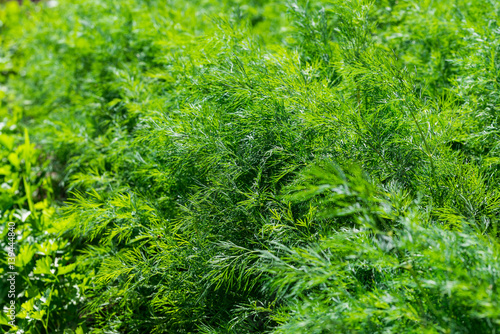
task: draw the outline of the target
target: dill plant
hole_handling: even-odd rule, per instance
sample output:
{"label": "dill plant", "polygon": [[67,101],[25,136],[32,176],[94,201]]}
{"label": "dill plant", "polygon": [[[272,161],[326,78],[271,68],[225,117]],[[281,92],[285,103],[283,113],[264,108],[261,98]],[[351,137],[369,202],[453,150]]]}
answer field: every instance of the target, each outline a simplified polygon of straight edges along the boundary
{"label": "dill plant", "polygon": [[77,330],[98,333],[289,333],[362,332],[495,333],[500,325],[497,283],[499,193],[497,129],[498,25],[496,1],[292,1],[288,2],[250,1],[68,0],[18,6],[14,1],[1,6],[2,114],[29,129],[31,140],[52,157],[48,163],[58,178],[53,190],[58,193],[57,231],[76,242],[68,251],[68,260],[78,255],[76,282],[86,289],[78,305],[81,324],[62,325],[61,314],[51,309],[25,326],[34,333]]}

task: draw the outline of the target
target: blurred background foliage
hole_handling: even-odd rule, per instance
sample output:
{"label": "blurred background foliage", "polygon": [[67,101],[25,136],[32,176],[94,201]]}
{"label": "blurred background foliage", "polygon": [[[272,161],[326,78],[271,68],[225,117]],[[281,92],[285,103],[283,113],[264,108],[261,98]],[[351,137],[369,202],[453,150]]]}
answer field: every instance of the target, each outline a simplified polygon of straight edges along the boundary
{"label": "blurred background foliage", "polygon": [[[4,283],[7,271],[7,224],[14,221],[17,227],[17,327],[10,327],[4,315],[0,316],[1,328],[10,333],[497,333],[500,327],[498,225],[500,209],[499,172],[499,26],[500,2],[492,0],[350,0],[312,1],[216,0],[62,0],[31,3],[6,2],[0,5],[0,179],[2,253],[0,272]],[[1,305],[7,304],[7,287],[0,289]]]}

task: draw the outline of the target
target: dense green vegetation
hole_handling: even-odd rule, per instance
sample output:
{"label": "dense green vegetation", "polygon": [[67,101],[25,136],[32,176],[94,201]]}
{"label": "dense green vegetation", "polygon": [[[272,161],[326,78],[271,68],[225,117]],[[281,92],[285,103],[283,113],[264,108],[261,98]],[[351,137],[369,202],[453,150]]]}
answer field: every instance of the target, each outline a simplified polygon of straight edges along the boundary
{"label": "dense green vegetation", "polygon": [[9,226],[16,225],[16,326],[10,326],[6,311],[0,315],[0,328],[9,333],[494,333],[500,332],[499,242],[500,194],[500,2],[493,0],[320,0],[300,1],[232,0],[63,0],[28,3],[8,2],[0,5],[0,280],[0,304],[9,306]]}

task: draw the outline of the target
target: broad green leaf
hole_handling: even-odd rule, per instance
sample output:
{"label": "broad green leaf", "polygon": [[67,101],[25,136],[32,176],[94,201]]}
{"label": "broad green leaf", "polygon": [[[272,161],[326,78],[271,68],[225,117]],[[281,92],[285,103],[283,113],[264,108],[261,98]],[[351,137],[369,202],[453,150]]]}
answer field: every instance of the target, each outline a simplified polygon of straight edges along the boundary
{"label": "broad green leaf", "polygon": [[35,268],[33,272],[35,274],[41,274],[52,275],[54,270],[50,268],[52,263],[52,259],[48,256],[44,256],[43,258],[37,260]]}
{"label": "broad green leaf", "polygon": [[75,263],[65,266],[59,266],[57,271],[57,275],[63,275],[72,271],[76,268],[77,264]]}
{"label": "broad green leaf", "polygon": [[16,266],[23,268],[27,266],[36,252],[36,250],[34,246],[30,244],[22,244],[20,249],[16,257]]}

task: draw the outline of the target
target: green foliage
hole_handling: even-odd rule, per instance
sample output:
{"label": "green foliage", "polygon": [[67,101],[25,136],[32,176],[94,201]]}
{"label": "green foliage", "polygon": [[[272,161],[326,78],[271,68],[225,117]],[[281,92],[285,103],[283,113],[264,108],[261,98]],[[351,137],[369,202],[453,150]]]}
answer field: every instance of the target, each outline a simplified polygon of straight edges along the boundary
{"label": "green foliage", "polygon": [[[494,1],[393,1],[389,0],[299,1],[62,0],[3,4],[0,13],[0,115],[7,120],[0,135],[3,185],[0,194],[3,222],[17,220],[20,231],[18,254],[25,301],[18,315],[25,332],[160,333],[305,333],[498,332],[500,304],[497,297],[499,194],[498,95],[498,3]],[[30,130],[24,143],[12,125]]]}
{"label": "green foliage", "polygon": [[[62,329],[72,330],[77,328],[81,321],[76,311],[81,305],[89,279],[77,267],[77,257],[78,243],[70,241],[67,236],[61,236],[54,220],[57,211],[53,205],[54,195],[50,173],[49,161],[30,142],[27,129],[23,137],[19,135],[18,126],[10,120],[1,123],[0,136],[1,143],[0,152],[0,162],[2,160],[0,200],[1,241],[2,257],[0,269],[0,277],[4,283],[14,272],[15,278],[14,290],[10,284],[3,284],[0,293],[0,300],[4,306],[10,305],[11,301],[15,302],[16,319],[10,318],[3,311],[0,317],[0,323],[5,331],[10,327],[12,334],[21,328],[27,333],[37,333],[56,332]],[[13,319],[16,326],[10,326]],[[15,257],[14,262],[7,259]]]}
{"label": "green foliage", "polygon": [[[338,219],[348,216],[356,225],[322,236],[317,242],[293,248],[277,243],[273,249],[261,252],[261,263],[268,263],[265,271],[273,277],[269,284],[270,289],[284,300],[284,305],[273,318],[281,324],[274,333],[315,333],[334,332],[439,333],[443,332],[464,333],[494,333],[499,325],[499,302],[496,282],[498,278],[498,246],[495,240],[475,234],[473,230],[463,224],[461,232],[444,230],[429,219],[429,215],[419,210],[418,202],[408,201],[408,194],[396,187],[376,192],[368,191],[368,181],[356,174],[345,176],[340,170],[316,169],[310,173],[318,182],[306,186],[294,195],[294,200],[303,200],[314,193],[323,209],[318,214]],[[380,229],[381,221],[394,227],[389,231]],[[358,199],[354,204],[349,199],[354,196]]]}

